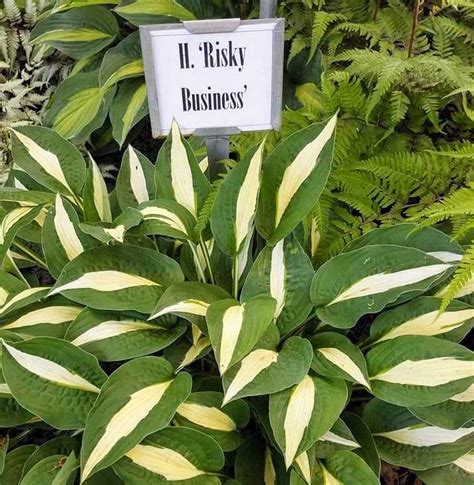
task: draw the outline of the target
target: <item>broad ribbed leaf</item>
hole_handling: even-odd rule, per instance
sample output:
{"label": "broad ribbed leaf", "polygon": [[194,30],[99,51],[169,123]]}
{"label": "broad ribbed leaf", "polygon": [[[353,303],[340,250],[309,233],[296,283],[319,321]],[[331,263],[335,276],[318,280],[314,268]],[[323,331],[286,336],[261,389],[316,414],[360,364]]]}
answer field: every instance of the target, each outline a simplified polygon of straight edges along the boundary
{"label": "broad ribbed leaf", "polygon": [[178,407],[177,412],[174,419],[179,425],[196,429],[215,439],[224,451],[231,451],[237,448],[241,441],[240,428],[244,428],[248,423],[250,416],[249,409],[245,401],[235,401],[223,407],[222,408],[223,394],[218,392],[198,392],[190,395],[187,400]]}
{"label": "broad ribbed leaf", "polygon": [[13,396],[10,389],[4,380],[3,376],[0,372],[0,428],[9,428],[23,424],[29,421],[33,418],[33,415],[19,404]]}
{"label": "broad ribbed leaf", "polygon": [[264,162],[261,190],[256,222],[258,231],[267,241],[268,245],[273,245],[288,235],[314,207],[326,183],[331,167],[333,152],[335,127],[337,118],[333,116],[328,122],[315,124],[290,136],[280,143]]}
{"label": "broad ribbed leaf", "polygon": [[440,314],[441,299],[433,297],[422,296],[404,304],[385,311],[376,317],[370,328],[371,341],[377,343],[408,335],[437,336],[456,341],[460,341],[467,334],[474,324],[474,308],[460,301],[453,300],[445,311]]}
{"label": "broad ribbed leaf", "polygon": [[319,318],[333,326],[341,328],[351,328],[362,315],[379,311],[403,295],[417,296],[448,276],[453,265],[445,263],[417,249],[390,245],[374,245],[339,255],[322,265],[316,273],[311,286],[311,298]]}
{"label": "broad ribbed leaf", "polygon": [[129,145],[128,149],[124,152],[117,180],[116,188],[117,200],[123,212],[129,207],[136,207],[141,204],[149,201],[154,198],[154,166],[144,155]]}
{"label": "broad ribbed leaf", "polygon": [[157,357],[143,357],[131,361],[123,365],[111,375],[102,388],[101,392],[88,417],[83,439],[81,454],[82,481],[97,472],[113,464],[130,451],[144,438],[154,432],[164,428],[169,424],[177,408],[189,395],[191,388],[191,377],[184,372],[175,376],[172,366],[164,359]]}
{"label": "broad ribbed leaf", "polygon": [[204,174],[200,170],[197,160],[189,144],[182,136],[176,121],[173,121],[172,128],[166,140],[158,153],[155,174],[155,180],[157,191],[157,197],[161,197],[174,200],[184,207],[196,218],[210,190],[210,185]]}
{"label": "broad ribbed leaf", "polygon": [[269,407],[269,416],[274,436],[284,456],[286,467],[290,467],[295,459],[302,453],[307,450],[333,426],[345,406],[347,398],[347,388],[343,380],[306,375],[299,383],[290,388],[270,396]]}
{"label": "broad ribbed leaf", "polygon": [[241,397],[271,394],[284,390],[301,381],[308,371],[312,356],[312,348],[310,342],[299,337],[290,337],[278,352],[267,348],[258,348],[252,351],[240,362],[223,375],[223,382],[225,393],[224,404],[228,403]]}
{"label": "broad ribbed leaf", "polygon": [[0,319],[4,320],[8,316],[15,312],[24,308],[33,303],[40,301],[46,297],[51,289],[50,287],[34,287],[32,288],[28,288],[18,292],[13,292],[8,295],[8,297],[0,308]]}
{"label": "broad ribbed leaf", "polygon": [[111,107],[109,115],[112,126],[113,137],[121,147],[124,143],[131,129],[148,114],[147,92],[145,83],[142,78],[137,79],[129,79],[120,83],[117,94]]}
{"label": "broad ribbed leaf", "polygon": [[100,51],[112,42],[119,33],[118,25],[114,16],[108,9],[98,6],[87,6],[79,8],[75,8],[63,13],[56,13],[49,16],[35,27],[31,34],[30,42],[47,44],[63,52],[70,57],[77,59],[88,57]]}
{"label": "broad ribbed leaf", "polygon": [[[308,455],[314,454],[318,458],[326,458],[335,452],[343,450],[354,450],[360,448],[360,444],[355,439],[347,425],[340,419],[338,419],[331,428],[322,435],[313,446],[312,450],[308,450]],[[297,461],[301,464],[301,454],[299,454],[300,459]]]}
{"label": "broad ribbed leaf", "polygon": [[416,418],[407,409],[392,405],[374,398],[364,409],[364,419],[372,431],[378,449],[382,459],[391,464],[404,466],[416,470],[421,470],[450,463],[464,455],[474,447],[474,427],[465,427],[454,430],[450,430],[426,424]]}
{"label": "broad ribbed leaf", "polygon": [[370,384],[368,380],[367,365],[364,357],[360,350],[345,336],[337,333],[327,332],[318,334],[311,340],[314,348],[314,356],[311,367],[318,374],[330,377],[339,377],[364,386],[370,390]]}
{"label": "broad ribbed leaf", "polygon": [[229,173],[220,187],[212,209],[211,218],[211,226],[214,237],[221,250],[226,254],[235,257],[242,250],[247,236],[253,232],[254,219],[256,211],[260,187],[261,171],[264,143],[250,150],[248,154]]}
{"label": "broad ribbed leaf", "polygon": [[417,476],[427,485],[444,485],[449,483],[459,485],[469,485],[473,483],[474,479],[474,452],[471,451],[457,459],[451,464],[426,470],[417,471]]}
{"label": "broad ribbed leaf", "polygon": [[15,398],[23,407],[41,418],[56,429],[74,429],[84,427],[87,416],[106,378],[97,361],[94,357],[69,343],[63,340],[47,337],[38,337],[26,341],[14,343],[3,342],[2,357],[2,366],[5,380],[11,392]]}
{"label": "broad ribbed leaf", "polygon": [[8,187],[0,187],[0,201],[5,202],[13,202],[24,203],[25,206],[30,205],[34,206],[35,205],[52,204],[55,200],[55,195],[51,193],[39,191],[29,190],[24,189],[26,188]]}
{"label": "broad ribbed leaf", "polygon": [[83,233],[79,227],[79,218],[72,204],[58,194],[57,194],[55,203],[48,212],[43,225],[42,238],[42,248],[50,273],[57,278],[60,274],[65,265],[87,249],[90,249],[97,245],[95,241]]}
{"label": "broad ribbed leaf", "polygon": [[89,164],[84,192],[84,217],[86,222],[112,222],[112,217],[109,197],[106,185],[100,169],[95,161],[89,156]]}
{"label": "broad ribbed leaf", "polygon": [[157,323],[150,323],[143,320],[112,312],[103,312],[86,308],[82,311],[68,329],[65,338],[73,344],[94,355],[101,361],[120,361],[151,354],[167,347],[182,335],[186,329],[185,325],[181,324],[171,328],[167,328]]}
{"label": "broad ribbed leaf", "polygon": [[123,17],[135,25],[151,24],[167,22],[174,20],[195,20],[195,16],[188,10],[182,6],[175,0],[137,0],[125,1],[121,0],[120,5],[115,8],[116,13]]}
{"label": "broad ribbed leaf", "polygon": [[314,273],[312,263],[294,235],[290,236],[279,242],[273,247],[266,247],[262,250],[253,264],[245,281],[241,296],[244,301],[250,297],[266,293],[273,297],[277,302],[275,316],[278,327],[282,335],[286,335],[303,323],[311,310],[312,306],[309,296],[309,289]]}
{"label": "broad ribbed leaf", "polygon": [[179,265],[172,259],[155,251],[135,246],[122,245],[96,248],[83,253],[65,267],[54,287],[51,294],[61,293],[68,298],[95,309],[108,310],[134,310],[144,313],[150,313],[166,287],[174,283],[182,282],[184,278]]}
{"label": "broad ribbed leaf", "polygon": [[212,303],[229,298],[229,294],[222,288],[217,286],[196,282],[186,282],[175,284],[168,287],[159,300],[151,315],[150,320],[168,314],[173,314],[185,319],[207,333],[206,316],[209,307]]}
{"label": "broad ribbed leaf", "polygon": [[165,358],[175,366],[177,371],[181,370],[191,364],[198,359],[200,359],[210,352],[211,348],[210,339],[206,336],[198,336],[192,343],[190,339],[183,337],[165,350]]}
{"label": "broad ribbed leaf", "polygon": [[27,284],[6,271],[0,270],[0,316],[2,313],[2,308],[8,299],[19,293],[27,288]]}
{"label": "broad ribbed leaf", "polygon": [[241,304],[233,299],[226,299],[212,303],[207,310],[206,318],[208,332],[221,375],[235,364],[243,359],[254,347],[263,335],[268,327],[272,322],[275,310],[276,301],[272,298],[267,296],[257,296]]}
{"label": "broad ribbed leaf", "polygon": [[0,477],[3,483],[8,484],[19,484],[22,474],[23,466],[28,457],[35,451],[37,445],[23,445],[7,453],[4,470]]}
{"label": "broad ribbed leaf", "polygon": [[114,465],[114,469],[121,478],[128,484],[134,485],[145,484],[185,483],[191,485],[217,485],[221,482],[215,475],[224,465],[224,456],[218,444],[210,437],[196,430],[182,427],[169,427],[149,436],[141,443],[128,452],[119,462]]}
{"label": "broad ribbed leaf", "polygon": [[472,352],[458,344],[434,337],[404,336],[379,344],[367,354],[368,371],[373,394],[378,397],[394,404],[405,406],[427,406],[445,401],[466,390],[470,385],[474,384],[474,356]]}

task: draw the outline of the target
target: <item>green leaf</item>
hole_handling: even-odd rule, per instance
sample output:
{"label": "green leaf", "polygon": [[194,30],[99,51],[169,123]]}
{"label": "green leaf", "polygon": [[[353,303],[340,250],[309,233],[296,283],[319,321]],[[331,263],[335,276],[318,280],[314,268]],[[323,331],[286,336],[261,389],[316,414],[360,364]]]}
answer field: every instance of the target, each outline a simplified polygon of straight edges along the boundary
{"label": "green leaf", "polygon": [[195,155],[191,147],[181,134],[176,121],[173,121],[172,128],[166,140],[161,147],[157,157],[155,176],[155,180],[157,191],[157,197],[161,198],[172,199],[187,209],[196,219],[210,191],[211,187],[209,182],[200,169]]}
{"label": "green leaf", "polygon": [[93,308],[103,310],[133,310],[145,313],[150,313],[166,287],[174,283],[182,282],[184,277],[178,264],[170,258],[153,250],[127,245],[96,248],[83,253],[72,261],[65,267],[51,293],[55,294],[60,293],[72,300]]}
{"label": "green leaf", "polygon": [[258,232],[266,239],[268,244],[272,246],[285,237],[296,227],[315,205],[326,183],[331,168],[336,120],[335,116],[326,123],[315,124],[290,136],[280,143],[264,162],[261,190],[256,222]]}
{"label": "green leaf", "polygon": [[122,361],[154,353],[169,346],[184,333],[186,326],[181,324],[168,328],[155,323],[151,323],[122,314],[111,312],[102,312],[86,308],[78,316],[69,327],[65,338],[73,344],[94,355],[101,361]]}
{"label": "green leaf", "polygon": [[200,336],[194,340],[196,341],[192,343],[186,338],[183,338],[165,350],[165,357],[175,366],[177,371],[181,370],[195,361],[204,357],[211,349],[210,340],[205,336]]}
{"label": "green leaf", "polygon": [[144,68],[140,45],[139,31],[136,31],[126,37],[116,46],[108,50],[105,54],[103,58],[99,74],[99,82],[101,87],[107,88],[124,79],[132,77],[143,76]]}
{"label": "green leaf", "polygon": [[92,132],[99,128],[104,124],[116,90],[116,85],[109,88],[100,88],[98,78],[98,71],[75,74],[63,81],[54,94],[48,105],[48,110],[44,118],[44,124],[51,127],[66,139],[70,139],[76,144],[82,144],[87,141]]}
{"label": "green leaf", "polygon": [[18,447],[8,453],[6,457],[4,470],[0,477],[1,483],[7,485],[18,485],[21,479],[23,466],[28,457],[34,452],[37,447],[31,444]]}
{"label": "green leaf", "polygon": [[427,406],[445,401],[466,390],[470,385],[474,384],[474,355],[466,348],[458,344],[445,340],[433,337],[411,336],[404,336],[379,344],[367,354],[367,360],[369,377],[374,395],[388,402],[403,406]]}
{"label": "green leaf", "polygon": [[214,237],[221,250],[234,258],[243,248],[247,237],[253,232],[254,222],[260,187],[261,171],[264,143],[249,150],[243,159],[228,174],[219,188],[212,210],[210,223]]}
{"label": "green leaf", "polygon": [[40,301],[46,297],[51,289],[50,287],[36,287],[32,288],[28,288],[18,292],[12,291],[4,303],[0,308],[0,318],[3,320],[6,316],[18,311],[28,306],[29,305]]}
{"label": "green leaf", "polygon": [[173,367],[164,359],[156,357],[142,357],[128,362],[115,371],[105,383],[93,408],[88,417],[83,439],[83,445],[81,453],[82,481],[97,472],[113,464],[130,451],[144,438],[154,432],[164,428],[169,424],[177,408],[189,395],[191,388],[191,377],[185,373],[174,375]]}
{"label": "green leaf", "polygon": [[147,92],[146,85],[141,78],[139,79],[128,79],[120,83],[117,94],[111,107],[109,115],[113,131],[113,137],[122,148],[131,129],[148,114]]}
{"label": "green leaf", "polygon": [[40,192],[31,190],[27,190],[11,187],[0,187],[0,201],[5,202],[21,202],[34,205],[39,205],[50,204],[54,203],[55,195],[50,193],[44,192]]}
{"label": "green leaf", "polygon": [[0,317],[3,313],[3,307],[8,299],[26,289],[27,289],[27,284],[16,277],[6,271],[0,270]]}
{"label": "green leaf", "polygon": [[135,25],[152,24],[175,20],[195,20],[195,16],[189,11],[174,0],[135,0],[127,1],[121,0],[120,5],[115,8],[115,12]]}
{"label": "green leaf", "polygon": [[376,317],[370,327],[370,339],[374,344],[407,335],[438,336],[449,340],[460,341],[470,330],[474,323],[474,309],[461,301],[452,301],[445,311],[440,313],[442,299],[433,297],[423,296],[406,303],[385,311]]}
{"label": "green leaf", "polygon": [[370,390],[370,384],[368,380],[367,365],[364,357],[360,350],[346,337],[340,334],[328,332],[315,335],[311,340],[314,350],[314,355],[311,367],[316,373],[324,376],[341,378],[364,386]]}
{"label": "green leaf", "polygon": [[311,299],[316,308],[316,313],[321,320],[335,327],[342,328],[351,328],[362,315],[380,311],[386,306],[396,301],[402,296],[411,298],[420,294],[447,276],[452,268],[451,263],[445,263],[417,249],[391,245],[373,245],[336,256],[321,266],[316,273],[311,286]]}
{"label": "green leaf", "polygon": [[215,439],[222,449],[227,452],[235,450],[239,445],[241,441],[241,435],[239,431],[247,426],[250,416],[250,411],[245,401],[241,400],[235,401],[221,408],[223,398],[223,394],[218,392],[197,392],[190,395],[187,400],[178,407],[174,420],[181,426],[193,428],[198,430]]}
{"label": "green leaf", "polygon": [[[312,448],[307,451],[308,457],[313,454],[318,458],[326,458],[335,452],[343,450],[358,450],[360,446],[345,423],[340,419],[338,419],[331,428],[330,430],[323,434],[313,446]],[[300,455],[296,458],[299,458],[295,465],[301,469],[305,459]]]}
{"label": "green leaf", "polygon": [[61,51],[70,57],[77,59],[88,57],[100,51],[114,41],[119,32],[118,24],[114,16],[108,9],[98,6],[87,6],[79,8],[75,8],[63,13],[52,14],[35,26],[31,33],[30,42],[37,43],[43,43]]}
{"label": "green leaf", "polygon": [[170,427],[148,436],[145,440],[127,453],[124,458],[114,465],[114,469],[125,482],[132,485],[151,484],[163,484],[168,483],[196,485],[217,485],[222,482],[214,475],[224,466],[224,456],[218,444],[210,437],[196,430],[182,427]]}
{"label": "green leaf", "polygon": [[11,393],[11,391],[8,386],[4,381],[3,373],[0,373],[0,428],[9,428],[23,424],[31,420],[34,416],[28,411],[19,405]]}
{"label": "green leaf", "polygon": [[89,157],[89,166],[87,172],[87,176],[84,191],[84,216],[85,222],[112,222],[111,206],[106,185],[100,169],[92,157]]}
{"label": "green leaf", "polygon": [[212,303],[207,310],[206,319],[209,336],[218,365],[221,376],[230,368],[245,357],[254,347],[263,335],[273,319],[276,302],[273,298],[265,296],[257,296],[241,304],[233,299],[226,299]]}
{"label": "green leaf", "polygon": [[373,434],[377,448],[383,460],[394,465],[398,465],[410,468],[414,470],[420,470],[448,464],[459,458],[470,451],[474,446],[474,427],[460,428],[456,430],[450,430],[426,424],[419,420],[406,409],[375,399],[365,407],[363,417]]}
{"label": "green leaf", "polygon": [[269,405],[269,414],[274,436],[284,456],[286,467],[289,468],[297,457],[307,450],[333,426],[345,406],[347,398],[347,388],[343,380],[306,375],[298,384],[290,388],[270,396]]}
{"label": "green leaf", "polygon": [[141,204],[149,201],[154,198],[154,166],[144,155],[130,145],[124,153],[119,173],[117,177],[116,190],[118,202],[123,212],[129,207],[136,207]]}
{"label": "green leaf", "polygon": [[225,392],[224,405],[241,397],[271,394],[284,390],[300,382],[308,372],[312,356],[312,347],[308,340],[298,337],[290,337],[283,345],[280,351],[261,348],[254,350],[241,361],[226,372],[223,377],[223,384]]}
{"label": "green leaf", "polygon": [[229,294],[221,287],[203,283],[191,281],[172,285],[165,290],[152,313],[151,319],[157,318],[169,314],[173,314],[187,320],[198,327],[207,334],[206,316],[210,305],[215,302],[230,298]]}
{"label": "green leaf", "polygon": [[472,451],[457,459],[452,464],[425,470],[418,471],[417,476],[427,485],[444,485],[448,483],[459,485],[471,485],[474,479],[473,464],[474,458],[474,454]]}
{"label": "green leaf", "polygon": [[5,463],[6,459],[6,455],[8,450],[9,442],[9,436],[7,435],[4,437],[0,437],[0,477],[4,470]]}
{"label": "green leaf", "polygon": [[[50,483],[56,485],[64,485],[72,483],[77,472],[77,468],[73,465],[78,463],[73,453],[71,456],[73,461],[69,461],[67,456],[59,454],[46,457],[34,465],[31,470],[22,476],[21,485],[35,485],[39,483]],[[66,470],[67,474],[66,479],[58,480],[65,475],[61,474],[63,467],[67,467]]]}
{"label": "green leaf", "polygon": [[364,235],[352,241],[344,248],[343,252],[347,252],[356,250],[366,246],[373,245],[386,244],[416,248],[427,253],[431,256],[435,257],[446,263],[460,261],[464,252],[462,246],[455,241],[448,235],[434,228],[424,228],[421,230],[417,230],[417,224],[411,223],[404,223],[390,226],[373,229]]}
{"label": "green leaf", "polygon": [[78,150],[54,131],[47,128],[35,126],[18,127],[12,131],[12,153],[15,164],[33,177],[35,181],[52,191],[68,196],[81,194],[85,179],[86,169],[84,159]]}
{"label": "green leaf", "polygon": [[94,357],[69,343],[65,341],[49,337],[37,337],[26,341],[8,344],[3,341],[2,366],[5,380],[14,397],[23,407],[41,418],[56,429],[74,429],[84,427],[86,418],[106,377]]}
{"label": "green leaf", "polygon": [[314,273],[312,263],[294,235],[290,236],[279,242],[273,247],[265,247],[259,254],[252,266],[246,278],[241,295],[243,301],[253,296],[266,293],[273,297],[277,302],[275,316],[278,327],[282,335],[286,335],[301,325],[308,316],[312,307],[308,292]]}
{"label": "green leaf", "polygon": [[85,235],[79,228],[80,223],[79,218],[74,208],[71,203],[57,194],[54,206],[51,207],[44,221],[42,233],[42,247],[49,271],[57,279],[65,265],[87,249],[90,249],[97,245],[93,239]]}

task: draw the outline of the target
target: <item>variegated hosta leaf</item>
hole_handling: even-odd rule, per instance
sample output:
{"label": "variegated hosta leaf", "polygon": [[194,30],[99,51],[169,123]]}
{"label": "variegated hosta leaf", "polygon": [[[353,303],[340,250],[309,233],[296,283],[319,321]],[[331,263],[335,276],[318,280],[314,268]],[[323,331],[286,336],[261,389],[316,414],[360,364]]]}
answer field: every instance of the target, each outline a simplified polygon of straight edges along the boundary
{"label": "variegated hosta leaf", "polygon": [[462,392],[441,403],[429,406],[417,407],[409,407],[410,412],[425,422],[440,427],[450,429],[457,429],[469,422],[474,417],[474,384]]}
{"label": "variegated hosta leaf", "polygon": [[416,248],[446,263],[456,263],[462,258],[464,251],[461,245],[455,241],[448,235],[434,228],[428,227],[421,230],[417,230],[417,224],[411,223],[405,223],[373,229],[359,238],[352,241],[344,248],[343,252],[353,251],[360,248],[371,245],[387,244],[401,246]]}
{"label": "variegated hosta leaf", "polygon": [[105,182],[101,173],[100,169],[94,160],[90,156],[90,161],[87,173],[87,177],[84,192],[84,216],[86,222],[112,222],[112,217],[109,196]]}
{"label": "variegated hosta leaf", "polygon": [[417,249],[391,245],[374,245],[339,255],[322,265],[316,273],[311,286],[311,298],[319,318],[330,325],[341,328],[351,328],[362,315],[379,311],[389,304],[395,302],[402,296],[417,296],[448,276],[453,268],[452,263],[445,263]]}
{"label": "variegated hosta leaf", "polygon": [[63,13],[55,13],[39,23],[32,31],[30,41],[49,45],[63,52],[70,57],[77,59],[88,57],[100,51],[114,40],[118,33],[118,25],[116,19],[108,9],[98,6],[87,6],[79,9],[72,9]]}
{"label": "variegated hosta leaf", "polygon": [[40,417],[49,424],[58,429],[70,429],[83,428],[88,414],[106,378],[105,374],[94,357],[69,343],[63,340],[47,337],[38,337],[26,341],[15,343],[9,343],[3,342],[2,354],[2,367],[6,384],[17,401],[27,410]]}
{"label": "variegated hosta leaf", "polygon": [[70,202],[57,194],[55,204],[50,210],[47,215],[43,226],[42,239],[42,248],[50,272],[56,279],[66,264],[83,252],[97,245],[94,240],[83,233],[79,227],[79,219],[75,210]]}
{"label": "variegated hosta leaf", "polygon": [[241,397],[271,394],[284,390],[301,381],[308,372],[312,357],[312,347],[308,340],[297,337],[290,337],[283,345],[279,351],[262,348],[255,349],[240,362],[232,367],[223,375],[223,384],[225,392],[224,405]]}
{"label": "variegated hosta leaf", "polygon": [[151,323],[125,315],[112,312],[103,312],[85,308],[69,327],[65,338],[73,344],[94,355],[101,361],[120,361],[154,353],[170,345],[184,333],[186,326],[182,324],[169,328],[164,327],[157,323]]}
{"label": "variegated hosta leaf", "polygon": [[136,485],[147,483],[161,485],[169,482],[174,483],[185,483],[191,485],[217,485],[222,482],[215,476],[224,465],[224,455],[218,444],[210,437],[196,430],[183,427],[169,427],[151,435],[131,450],[113,467],[116,472],[127,484]]}
{"label": "variegated hosta leaf", "polygon": [[145,81],[140,77],[139,79],[128,79],[120,83],[117,94],[110,109],[109,115],[112,126],[113,137],[122,148],[131,129],[145,117],[148,113],[147,93]]}
{"label": "variegated hosta leaf", "polygon": [[235,364],[243,359],[255,346],[272,322],[275,310],[276,301],[272,298],[267,296],[257,296],[241,304],[233,299],[228,299],[217,301],[211,304],[207,310],[206,318],[209,337],[214,350],[215,357],[218,363],[219,371],[222,375]]}
{"label": "variegated hosta leaf", "polygon": [[33,415],[19,404],[13,396],[10,389],[4,380],[3,376],[0,371],[0,428],[9,428],[26,423],[32,419]]}
{"label": "variegated hosta leaf", "polygon": [[12,292],[4,303],[0,308],[0,319],[4,320],[8,316],[15,312],[32,304],[40,301],[47,296],[51,289],[50,287],[34,287],[25,289],[17,293]]}
{"label": "variegated hosta leaf", "polygon": [[324,460],[311,460],[305,464],[304,457],[300,457],[299,470],[300,475],[305,478],[305,482],[294,482],[297,483],[305,483],[327,485],[377,485],[380,483],[378,478],[368,465],[363,459],[353,452],[343,450],[332,454]]}
{"label": "variegated hosta leaf", "polygon": [[26,188],[6,187],[0,187],[0,201],[5,202],[16,202],[23,206],[31,206],[49,204],[55,203],[55,195],[51,193],[47,192],[28,190]]}
{"label": "variegated hosta leaf", "polygon": [[19,293],[27,288],[27,284],[16,277],[6,271],[0,270],[0,316],[2,313],[2,307],[6,303],[8,299]]}
{"label": "variegated hosta leaf", "polygon": [[42,123],[51,127],[61,135],[77,144],[83,144],[88,140],[92,132],[99,128],[104,124],[114,97],[116,89],[115,85],[109,88],[100,88],[97,71],[89,71],[71,75],[61,83],[48,104],[48,110]]}
{"label": "variegated hosta leaf", "polygon": [[190,395],[187,400],[178,407],[177,412],[174,419],[180,426],[189,427],[196,429],[215,439],[224,451],[231,451],[236,449],[239,445],[241,441],[240,428],[245,428],[249,420],[250,416],[248,405],[242,400],[233,402],[221,408],[223,398],[223,394],[218,392],[198,392]]}
{"label": "variegated hosta leaf", "polygon": [[173,200],[161,199],[156,199],[143,203],[137,208],[143,216],[143,221],[135,232],[144,235],[159,235],[173,238],[181,240],[194,240],[194,227],[196,223],[195,219],[190,212]]}
{"label": "variegated hosta leaf", "polygon": [[214,237],[220,248],[224,253],[234,257],[240,252],[248,235],[252,232],[259,194],[264,143],[251,149],[244,159],[237,164],[226,177],[220,187],[212,209],[211,218],[211,226]]}
{"label": "variegated hosta leaf", "polygon": [[178,264],[170,258],[155,251],[135,246],[122,245],[96,248],[83,253],[68,264],[64,269],[50,294],[60,293],[71,300],[76,301],[92,308],[104,310],[133,310],[145,313],[150,313],[166,287],[174,283],[182,282],[184,277]]}
{"label": "variegated hosta leaf", "polygon": [[165,350],[165,358],[174,365],[177,371],[181,370],[197,360],[203,358],[206,354],[210,352],[211,348],[210,339],[206,336],[200,336],[193,342],[186,338],[182,338],[166,349]]}
{"label": "variegated hosta leaf", "polygon": [[52,337],[63,338],[67,328],[80,312],[82,308],[59,296],[50,298],[45,302],[36,303],[31,305],[24,309],[9,315],[8,317],[0,319],[0,329],[18,333],[23,335],[40,336],[48,336]]}
{"label": "variegated hosta leaf", "polygon": [[213,303],[217,301],[230,298],[229,294],[222,288],[217,286],[198,282],[183,282],[185,283],[174,284],[167,288],[159,300],[151,315],[150,320],[169,314],[173,314],[185,319],[197,326],[203,331],[207,332],[206,322],[205,320],[208,308]]}
{"label": "variegated hosta leaf", "polygon": [[248,298],[260,294],[267,293],[277,301],[275,316],[278,327],[283,336],[287,334],[302,324],[310,312],[312,307],[308,290],[314,275],[312,263],[294,235],[289,236],[272,247],[266,247],[262,250],[253,264],[245,281],[241,296],[244,301]]}
{"label": "variegated hosta leaf", "polygon": [[5,213],[0,223],[0,260],[2,262],[7,252],[14,241],[15,237],[20,230],[32,223],[42,210],[42,206],[36,206],[32,207],[17,207]]}
{"label": "variegated hosta leaf", "polygon": [[21,481],[22,485],[34,485],[38,483],[54,483],[63,484],[72,483],[76,477],[78,465],[79,463],[73,451],[69,456],[58,454],[47,456],[33,466],[27,473],[23,473]]}
{"label": "variegated hosta leaf", "polygon": [[269,407],[269,416],[274,436],[284,456],[286,467],[289,468],[297,457],[307,450],[333,426],[345,406],[347,398],[347,387],[342,379],[333,379],[311,375],[306,375],[299,383],[290,388],[270,396]]}
{"label": "variegated hosta leaf", "polygon": [[210,184],[200,169],[196,158],[189,144],[181,134],[176,121],[173,121],[172,128],[166,140],[159,151],[156,164],[155,176],[155,180],[157,191],[157,197],[174,200],[185,208],[196,218],[210,190]]}
{"label": "variegated hosta leaf", "polygon": [[117,369],[109,378],[102,388],[100,394],[89,415],[84,433],[81,459],[82,481],[97,472],[113,464],[130,451],[144,438],[154,432],[164,428],[169,424],[177,408],[189,395],[191,388],[191,376],[182,372],[175,377],[173,367],[165,360],[158,357],[142,357],[128,362]]}
{"label": "variegated hosta leaf", "polygon": [[455,460],[452,464],[425,470],[417,471],[417,476],[427,485],[444,485],[449,483],[459,485],[470,485],[474,480],[474,452],[472,451]]}
{"label": "variegated hosta leaf", "polygon": [[370,384],[368,378],[367,367],[365,359],[360,350],[345,336],[337,333],[327,332],[318,334],[311,340],[314,348],[314,355],[311,367],[318,374],[330,377],[339,377],[360,384],[370,390]]}
{"label": "variegated hosta leaf", "polygon": [[406,409],[375,399],[364,408],[364,419],[369,426],[372,432],[381,457],[384,461],[396,465],[401,465],[416,470],[421,470],[451,463],[469,452],[474,446],[474,428],[472,424],[455,430],[451,430],[429,425],[419,420]]}
{"label": "variegated hosta leaf", "polygon": [[135,207],[154,198],[155,187],[154,186],[154,166],[144,155],[130,145],[124,153],[117,180],[116,187],[117,199],[120,207],[123,211],[130,207]]}
{"label": "variegated hosta leaf", "polygon": [[474,308],[460,301],[452,301],[445,311],[440,314],[441,299],[433,297],[423,296],[401,305],[397,306],[382,313],[374,320],[370,327],[371,341],[376,343],[393,339],[397,337],[409,335],[440,336],[450,340],[459,341],[467,334],[474,324]]}
{"label": "variegated hosta leaf", "polygon": [[180,20],[195,20],[195,16],[191,12],[174,0],[133,0],[127,3],[121,2],[120,6],[115,8],[115,12],[135,25],[150,24],[156,23],[169,22],[169,18]]}
{"label": "variegated hosta leaf", "polygon": [[327,123],[318,123],[292,135],[279,144],[266,160],[264,164],[261,190],[257,215],[257,228],[259,232],[267,241],[269,245],[273,245],[288,235],[314,207],[326,183],[331,167],[333,152],[335,128],[337,119],[335,114]]}
{"label": "variegated hosta leaf", "polygon": [[474,384],[474,354],[463,346],[446,340],[434,337],[404,336],[379,344],[367,354],[367,365],[373,394],[381,399],[402,406],[427,406],[445,401],[454,396],[465,391],[470,385]]}
{"label": "variegated hosta leaf", "polygon": [[139,76],[143,76],[144,68],[140,45],[140,36],[137,30],[123,39],[115,46],[108,50],[105,54],[100,67],[99,78],[100,85],[105,88],[109,87],[124,79]]}
{"label": "variegated hosta leaf", "polygon": [[35,126],[16,127],[12,132],[12,153],[15,164],[24,170],[36,181],[48,189],[66,196],[81,193],[85,181],[86,171],[85,161],[76,147],[64,139],[54,131],[47,128]]}
{"label": "variegated hosta leaf", "polygon": [[[326,458],[336,451],[360,449],[361,445],[356,440],[348,427],[342,419],[338,419],[329,431],[326,431],[316,442],[313,446],[314,449],[308,450],[308,454],[314,453],[317,458]],[[301,453],[297,456],[300,457]]]}

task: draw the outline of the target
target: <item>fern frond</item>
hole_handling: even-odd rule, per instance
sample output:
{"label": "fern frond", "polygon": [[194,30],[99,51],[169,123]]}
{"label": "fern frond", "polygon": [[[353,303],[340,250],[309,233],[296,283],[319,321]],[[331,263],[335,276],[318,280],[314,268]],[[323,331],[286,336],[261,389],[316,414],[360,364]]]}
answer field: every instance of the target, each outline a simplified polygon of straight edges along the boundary
{"label": "fern frond", "polygon": [[401,91],[393,91],[390,100],[390,121],[393,126],[397,126],[405,117],[409,107],[410,101],[408,97]]}
{"label": "fern frond", "polygon": [[198,216],[196,224],[194,230],[197,236],[200,236],[206,228],[209,222],[211,214],[212,209],[214,205],[220,187],[224,179],[216,179],[212,184],[212,188],[206,199],[200,212]]}
{"label": "fern frond", "polygon": [[312,58],[319,46],[323,38],[327,32],[331,24],[342,21],[347,20],[345,16],[335,13],[331,13],[319,11],[314,14],[312,30],[312,34],[310,52],[310,58]]}

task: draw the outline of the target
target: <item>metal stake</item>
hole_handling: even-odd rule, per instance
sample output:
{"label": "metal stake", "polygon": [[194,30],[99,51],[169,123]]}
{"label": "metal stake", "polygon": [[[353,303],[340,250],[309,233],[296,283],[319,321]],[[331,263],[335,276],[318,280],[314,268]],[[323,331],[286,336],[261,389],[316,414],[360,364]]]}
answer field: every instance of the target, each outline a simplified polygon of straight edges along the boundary
{"label": "metal stake", "polygon": [[260,3],[260,18],[273,18],[276,16],[277,6],[277,0],[261,0]]}

